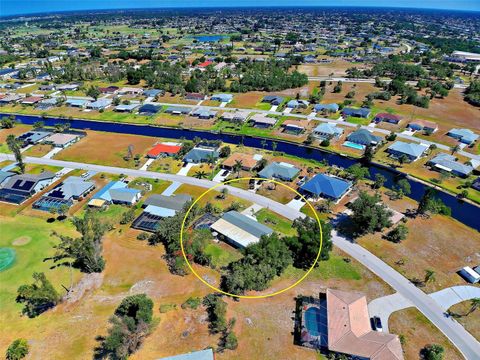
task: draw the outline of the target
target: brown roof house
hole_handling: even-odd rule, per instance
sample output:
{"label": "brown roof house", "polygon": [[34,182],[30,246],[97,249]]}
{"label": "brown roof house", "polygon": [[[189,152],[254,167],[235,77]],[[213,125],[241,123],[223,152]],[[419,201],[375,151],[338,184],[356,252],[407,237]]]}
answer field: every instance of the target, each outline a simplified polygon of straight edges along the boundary
{"label": "brown roof house", "polygon": [[371,328],[366,297],[361,294],[337,290],[327,289],[327,316],[328,338],[328,350],[363,358],[374,360],[403,360],[403,353],[399,338],[397,335],[374,331]]}
{"label": "brown roof house", "polygon": [[397,335],[372,330],[368,310],[366,297],[362,294],[331,289],[327,289],[325,293],[320,293],[319,298],[307,297],[301,297],[299,306],[302,310],[301,317],[297,323],[296,333],[301,336],[297,340],[300,345],[319,350],[326,353],[331,352],[347,355],[349,358],[367,360],[403,360],[403,353],[400,341]]}
{"label": "brown roof house", "polygon": [[232,170],[237,161],[241,162],[242,166],[242,170],[251,171],[258,163],[262,159],[262,155],[254,155],[239,153],[233,153],[222,163],[222,167],[229,170]]}

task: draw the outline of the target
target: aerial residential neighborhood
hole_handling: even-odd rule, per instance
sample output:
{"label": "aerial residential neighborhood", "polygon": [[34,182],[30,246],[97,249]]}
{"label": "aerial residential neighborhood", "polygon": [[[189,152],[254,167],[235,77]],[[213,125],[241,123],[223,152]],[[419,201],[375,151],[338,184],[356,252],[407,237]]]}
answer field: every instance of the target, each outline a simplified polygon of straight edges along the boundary
{"label": "aerial residential neighborhood", "polygon": [[359,0],[313,4],[307,1],[270,3],[245,1],[222,5],[212,0],[194,6],[186,0],[170,3],[104,1],[66,2],[54,0],[21,3],[0,0],[0,353],[5,359],[334,360],[480,360],[480,6],[474,2],[400,0],[394,4],[379,0],[375,5]]}

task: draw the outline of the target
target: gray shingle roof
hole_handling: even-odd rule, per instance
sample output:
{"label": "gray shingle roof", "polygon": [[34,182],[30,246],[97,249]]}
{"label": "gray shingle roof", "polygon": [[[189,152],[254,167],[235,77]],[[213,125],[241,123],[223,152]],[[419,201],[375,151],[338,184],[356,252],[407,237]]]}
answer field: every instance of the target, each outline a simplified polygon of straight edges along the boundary
{"label": "gray shingle roof", "polygon": [[291,180],[296,177],[296,176],[301,170],[290,164],[281,162],[273,162],[265,167],[264,169],[259,172],[259,176],[265,178],[279,178],[284,179]]}
{"label": "gray shingle roof", "polygon": [[191,200],[191,196],[184,194],[180,194],[172,196],[168,196],[156,194],[150,196],[143,204],[144,207],[150,205],[169,209],[173,210],[178,211],[182,210],[184,206],[187,202]]}

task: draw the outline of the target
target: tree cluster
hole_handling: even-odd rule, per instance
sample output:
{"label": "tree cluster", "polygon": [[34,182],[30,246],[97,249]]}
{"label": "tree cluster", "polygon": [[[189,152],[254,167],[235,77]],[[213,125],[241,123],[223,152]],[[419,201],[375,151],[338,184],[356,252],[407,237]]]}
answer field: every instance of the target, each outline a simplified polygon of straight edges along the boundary
{"label": "tree cluster", "polygon": [[60,300],[60,296],[47,278],[44,273],[39,273],[35,272],[33,275],[34,283],[29,285],[22,285],[18,288],[17,293],[16,301],[25,305],[21,313],[23,313],[30,317],[35,317],[47,310],[55,306]]}

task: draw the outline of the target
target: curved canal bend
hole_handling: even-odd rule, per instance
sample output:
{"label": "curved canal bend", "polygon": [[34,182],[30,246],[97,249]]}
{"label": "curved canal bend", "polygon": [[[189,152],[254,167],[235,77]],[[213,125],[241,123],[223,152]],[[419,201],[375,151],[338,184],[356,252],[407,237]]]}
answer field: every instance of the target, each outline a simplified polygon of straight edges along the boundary
{"label": "curved canal bend", "polygon": [[[276,150],[293,156],[320,161],[325,160],[331,165],[335,165],[345,168],[355,164],[358,160],[327,152],[317,148],[313,148],[280,140],[259,138],[254,137],[197,130],[182,129],[126,123],[105,122],[101,121],[76,119],[67,119],[15,114],[16,120],[22,123],[31,125],[40,120],[47,126],[53,126],[57,124],[66,122],[70,123],[72,129],[84,129],[99,131],[176,139],[184,138],[190,140],[198,137],[208,140],[221,140],[226,143],[239,144],[243,143],[245,146],[272,150],[272,142],[277,144]],[[452,211],[452,217],[480,232],[480,207],[458,199],[453,195],[439,190],[437,195]],[[420,200],[428,186],[396,170],[371,164],[369,170],[372,178],[378,173],[383,175],[386,179],[385,186],[389,188],[393,187],[399,178],[406,178],[411,186],[411,194],[408,196],[415,200]],[[0,116],[9,116],[12,114],[0,114]],[[265,141],[265,146],[261,145]]]}

